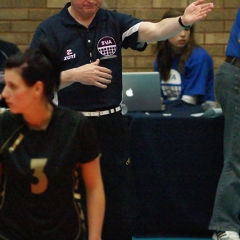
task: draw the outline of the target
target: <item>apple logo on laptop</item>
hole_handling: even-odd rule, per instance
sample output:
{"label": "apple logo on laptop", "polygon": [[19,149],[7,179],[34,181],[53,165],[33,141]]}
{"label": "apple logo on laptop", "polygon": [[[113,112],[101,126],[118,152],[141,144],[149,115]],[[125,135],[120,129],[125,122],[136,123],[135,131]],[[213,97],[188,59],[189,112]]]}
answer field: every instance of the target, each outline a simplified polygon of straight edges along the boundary
{"label": "apple logo on laptop", "polygon": [[127,91],[126,89],[126,95],[127,97],[131,97],[135,94],[133,94],[133,91],[130,87]]}

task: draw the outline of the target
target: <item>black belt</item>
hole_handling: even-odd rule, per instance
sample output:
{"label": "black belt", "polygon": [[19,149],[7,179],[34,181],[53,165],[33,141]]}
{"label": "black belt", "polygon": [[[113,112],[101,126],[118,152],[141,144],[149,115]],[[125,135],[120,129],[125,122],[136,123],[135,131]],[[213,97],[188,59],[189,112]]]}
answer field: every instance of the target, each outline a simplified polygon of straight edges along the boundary
{"label": "black belt", "polygon": [[225,60],[225,62],[227,62],[233,65],[238,67],[239,69],[240,67],[240,59],[239,59],[235,57],[229,57],[227,56]]}

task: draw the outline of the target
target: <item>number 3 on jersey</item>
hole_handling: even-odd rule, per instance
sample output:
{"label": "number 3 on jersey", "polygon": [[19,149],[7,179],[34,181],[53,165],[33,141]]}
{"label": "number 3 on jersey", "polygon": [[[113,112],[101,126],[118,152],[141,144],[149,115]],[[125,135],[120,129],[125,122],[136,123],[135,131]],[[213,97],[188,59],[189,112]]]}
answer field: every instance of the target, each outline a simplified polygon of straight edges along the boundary
{"label": "number 3 on jersey", "polygon": [[47,188],[48,184],[48,180],[46,175],[44,172],[44,167],[46,166],[47,160],[46,158],[40,158],[36,159],[31,159],[30,168],[34,170],[33,175],[34,178],[35,176],[38,180],[38,182],[33,184],[31,184],[31,192],[34,194],[40,194],[44,192]]}

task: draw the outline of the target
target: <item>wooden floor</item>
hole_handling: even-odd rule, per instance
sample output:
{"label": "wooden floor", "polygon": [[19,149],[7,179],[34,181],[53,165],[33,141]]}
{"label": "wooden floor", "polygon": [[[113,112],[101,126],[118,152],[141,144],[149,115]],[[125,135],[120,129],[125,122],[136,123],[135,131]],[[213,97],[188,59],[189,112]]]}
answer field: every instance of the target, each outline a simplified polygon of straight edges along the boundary
{"label": "wooden floor", "polygon": [[132,240],[213,240],[210,238],[163,238],[165,237],[159,238],[145,238],[137,237],[133,237]]}

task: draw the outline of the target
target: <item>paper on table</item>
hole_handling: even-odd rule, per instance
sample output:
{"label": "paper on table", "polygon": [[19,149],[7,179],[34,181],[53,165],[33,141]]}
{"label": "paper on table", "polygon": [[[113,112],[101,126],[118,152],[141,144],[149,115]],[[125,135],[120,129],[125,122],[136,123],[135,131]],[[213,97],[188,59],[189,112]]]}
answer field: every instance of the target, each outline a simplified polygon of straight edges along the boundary
{"label": "paper on table", "polygon": [[193,114],[189,115],[195,117],[199,117],[203,116],[204,113],[195,113]]}
{"label": "paper on table", "polygon": [[222,108],[212,108],[210,109],[209,109],[206,111],[202,113],[199,113],[191,114],[191,116],[196,117],[207,117],[212,118],[217,117],[222,115]]}

